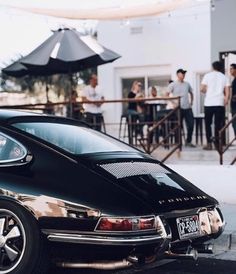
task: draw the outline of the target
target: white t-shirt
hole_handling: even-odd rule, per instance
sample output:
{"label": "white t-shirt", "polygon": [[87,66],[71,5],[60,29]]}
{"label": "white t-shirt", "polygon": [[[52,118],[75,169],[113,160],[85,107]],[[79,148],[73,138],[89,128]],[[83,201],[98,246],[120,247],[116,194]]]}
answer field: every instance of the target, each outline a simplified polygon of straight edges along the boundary
{"label": "white t-shirt", "polygon": [[[103,96],[98,86],[97,85],[94,89],[92,86],[88,85],[82,91],[81,95],[82,97],[86,97],[89,101],[96,101],[101,100]],[[83,105],[85,112],[88,112],[96,114],[97,113],[101,113],[102,111],[102,110],[101,106],[97,106],[96,104],[91,104],[92,103],[88,104],[83,104]]]}
{"label": "white t-shirt", "polygon": [[217,71],[213,71],[208,73],[204,76],[201,84],[207,86],[207,90],[205,99],[204,106],[224,106],[224,91],[225,87],[229,87],[230,86],[229,79],[222,73]]}

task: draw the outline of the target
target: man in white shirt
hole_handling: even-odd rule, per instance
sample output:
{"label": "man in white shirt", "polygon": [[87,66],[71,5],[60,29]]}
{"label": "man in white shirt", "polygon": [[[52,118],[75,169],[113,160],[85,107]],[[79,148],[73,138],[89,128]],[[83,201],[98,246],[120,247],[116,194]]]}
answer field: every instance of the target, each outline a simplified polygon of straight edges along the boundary
{"label": "man in white shirt", "polygon": [[[83,104],[85,121],[89,124],[95,129],[97,130],[101,130],[101,123],[103,119],[102,112],[102,107],[101,109],[102,102],[98,102],[100,103],[85,103]],[[98,87],[98,83],[97,76],[96,74],[92,74],[90,77],[89,81],[89,85],[86,86],[83,90],[81,95],[82,97],[82,101],[90,101],[88,102],[96,101],[100,101],[104,100],[104,97],[100,91]]]}
{"label": "man in white shirt", "polygon": [[[229,81],[226,77],[222,72],[222,65],[219,61],[215,61],[212,65],[213,70],[205,75],[202,81],[201,86],[201,92],[206,94],[205,101],[204,100],[205,121],[206,135],[207,141],[207,145],[202,148],[208,150],[212,150],[212,142],[214,139],[215,143],[216,149],[219,149],[219,133],[220,129],[224,126],[225,120],[225,107],[228,103],[229,99],[230,89],[229,90],[230,85]],[[214,121],[215,133],[213,140],[212,135],[211,127],[213,120],[214,116]]]}

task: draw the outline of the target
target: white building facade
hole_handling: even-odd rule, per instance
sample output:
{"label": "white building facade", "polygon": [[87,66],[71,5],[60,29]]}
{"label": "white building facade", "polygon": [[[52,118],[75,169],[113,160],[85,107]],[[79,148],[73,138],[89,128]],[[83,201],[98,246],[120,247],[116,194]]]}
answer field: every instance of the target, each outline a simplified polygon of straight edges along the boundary
{"label": "white building facade", "polygon": [[[100,22],[98,26],[98,40],[104,45],[119,53],[122,57],[113,63],[99,67],[99,83],[104,91],[106,98],[119,99],[127,97],[127,93],[131,87],[132,81],[137,79],[143,83],[144,89],[147,96],[150,88],[153,84],[158,87],[160,92],[165,90],[170,79],[176,80],[176,70],[180,68],[187,69],[186,80],[190,82],[193,87],[195,96],[194,105],[194,113],[200,113],[200,101],[199,83],[201,75],[210,69],[211,59],[211,30],[210,7],[209,3],[197,7],[180,10],[158,18],[152,18],[133,20],[129,23],[116,21]],[[123,111],[121,105],[117,104],[114,110],[114,105],[107,105],[104,109],[104,113],[106,121],[111,122],[118,122]]]}
{"label": "white building facade", "polygon": [[[194,101],[193,110],[195,115],[200,115],[203,111],[203,96],[200,92],[200,84],[202,76],[211,69],[211,63],[219,58],[219,52],[236,50],[236,36],[230,39],[234,34],[229,35],[229,23],[235,20],[236,4],[236,0],[214,0],[214,7],[211,1],[199,1],[199,4],[192,7],[187,7],[177,11],[154,18],[134,19],[130,21],[107,21],[99,22],[98,29],[98,40],[104,45],[120,54],[122,57],[116,61],[110,64],[100,66],[98,71],[99,83],[104,92],[106,99],[120,99],[126,97],[129,90],[130,90],[132,81],[137,79],[143,83],[145,94],[148,95],[149,88],[154,85],[158,87],[160,94],[165,90],[170,79],[176,80],[176,69],[182,68],[187,70],[186,79],[192,85],[194,92]],[[104,114],[106,122],[114,122],[118,123],[123,110],[121,104],[107,104],[104,108]],[[228,15],[232,18],[228,21]],[[222,19],[226,21],[221,24]]]}

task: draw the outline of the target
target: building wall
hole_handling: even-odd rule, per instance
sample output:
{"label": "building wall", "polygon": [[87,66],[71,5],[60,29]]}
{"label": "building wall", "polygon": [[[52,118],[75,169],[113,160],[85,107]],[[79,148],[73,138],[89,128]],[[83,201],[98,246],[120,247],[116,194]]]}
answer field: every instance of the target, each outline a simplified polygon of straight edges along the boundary
{"label": "building wall", "polygon": [[219,52],[230,51],[236,51],[236,41],[235,28],[236,22],[235,24],[236,16],[236,0],[215,0],[215,9],[211,11],[211,60],[214,61],[219,59]]}
{"label": "building wall", "polygon": [[[211,61],[219,60],[219,52],[225,52],[236,51],[236,39],[235,30],[236,22],[235,24],[236,4],[236,0],[215,0],[215,8],[211,12]],[[231,54],[225,60],[225,64],[226,74],[230,78],[229,69],[230,64],[236,62],[236,54]],[[228,133],[231,141],[234,136],[233,130],[231,126]],[[230,111],[230,107],[228,107],[229,115],[229,119],[231,118]]]}
{"label": "building wall", "polygon": [[[101,43],[107,47],[119,53],[122,57],[118,60],[110,64],[100,66],[98,71],[99,83],[104,91],[106,98],[114,98],[119,99],[122,97],[121,84],[121,79],[132,76],[136,77],[140,76],[144,73],[147,75],[168,75],[174,80],[176,70],[181,67],[187,70],[186,80],[191,83],[195,91],[196,97],[199,97],[199,90],[196,90],[198,85],[198,73],[204,73],[210,69],[210,9],[209,4],[204,3],[194,8],[186,8],[180,11],[173,12],[169,15],[164,15],[158,18],[152,18],[133,20],[128,24],[116,21],[110,22],[100,22],[98,26],[98,38]],[[109,122],[119,121],[122,107],[111,105],[104,106],[105,119]],[[194,102],[194,111],[199,113],[199,99]]]}

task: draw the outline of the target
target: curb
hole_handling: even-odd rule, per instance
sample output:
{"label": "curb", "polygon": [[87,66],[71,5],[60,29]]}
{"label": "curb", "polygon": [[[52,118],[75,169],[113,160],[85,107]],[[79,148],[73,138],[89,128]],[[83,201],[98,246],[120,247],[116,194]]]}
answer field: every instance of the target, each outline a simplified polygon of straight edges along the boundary
{"label": "curb", "polygon": [[230,251],[228,250],[236,251],[236,232],[231,232],[227,233],[227,232],[223,234],[218,238],[213,241],[214,247],[216,251]]}

